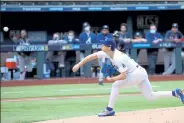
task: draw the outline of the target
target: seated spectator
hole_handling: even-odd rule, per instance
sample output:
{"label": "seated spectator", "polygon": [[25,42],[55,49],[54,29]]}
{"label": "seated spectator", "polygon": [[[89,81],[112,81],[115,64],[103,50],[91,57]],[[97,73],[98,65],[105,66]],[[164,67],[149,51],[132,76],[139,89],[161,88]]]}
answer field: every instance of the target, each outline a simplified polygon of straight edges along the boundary
{"label": "seated spectator", "polygon": [[[60,69],[64,68],[65,67],[64,63],[65,59],[65,55],[66,53],[62,51],[49,51],[47,54],[46,59],[50,69],[51,69],[51,77],[55,77],[57,73],[57,70]],[[54,33],[53,36],[53,40],[51,40],[47,43],[51,45],[62,44],[66,44],[67,42],[63,40],[60,40],[60,34],[58,33]]]}
{"label": "seated spectator", "polygon": [[[33,70],[32,66],[32,62],[33,52],[18,52],[19,65],[20,69],[20,80],[24,80],[25,79],[25,75],[27,75],[27,77],[32,77],[32,68]],[[16,37],[14,40],[15,43],[21,45],[30,45],[30,41],[27,36],[27,31],[25,30],[21,30],[20,38],[16,41]]]}
{"label": "seated spectator", "polygon": [[[79,40],[81,44],[87,44],[96,43],[96,35],[92,32],[91,32],[90,28],[91,28],[89,24],[90,23],[85,22],[84,24],[83,22],[83,32],[81,32],[79,36]],[[80,60],[84,59],[84,51],[81,51],[80,54]],[[82,66],[80,69],[80,75],[84,75],[84,71]]]}
{"label": "seated spectator", "polygon": [[[76,63],[77,61],[76,60],[77,52],[79,51],[67,51],[66,54],[65,60],[65,64],[67,67],[65,69],[65,76],[68,77],[74,76],[74,73],[72,72],[72,68]],[[71,30],[67,33],[67,34],[64,40],[68,43],[66,44],[78,44],[80,43],[79,40],[75,38],[75,32]]]}
{"label": "seated spectator", "polygon": [[[168,75],[173,73],[175,69],[175,49],[173,48],[165,48],[164,53],[165,51],[164,56],[164,71],[163,75]],[[183,35],[178,29],[178,25],[177,23],[173,23],[172,26],[171,30],[167,31],[165,37],[165,41],[172,42],[177,42],[175,43],[181,42],[181,37],[182,39]]]}
{"label": "seated spectator", "polygon": [[[140,32],[136,32],[134,37],[135,38],[131,40],[133,44],[134,43],[138,43],[139,42],[140,43],[144,43],[148,41],[144,38],[143,37],[141,33]],[[137,49],[137,57],[140,51],[140,49]]]}
{"label": "seated spectator", "polygon": [[[123,50],[121,50],[124,45],[124,44],[129,43],[130,43],[131,40],[131,36],[129,35],[127,25],[124,23],[123,22],[120,26],[119,41],[118,39],[117,45],[119,50],[121,51]],[[129,49],[124,49],[126,54],[128,54],[129,56],[130,52]]]}
{"label": "seated spectator", "polygon": [[[157,60],[158,50],[157,48],[149,48],[151,49],[147,49],[148,61],[148,73],[151,74],[155,74],[155,69]],[[156,44],[160,42],[161,41],[163,41],[163,38],[159,32],[157,32],[157,28],[155,24],[151,24],[150,27],[150,31],[146,33],[146,38],[148,42],[152,44]]]}

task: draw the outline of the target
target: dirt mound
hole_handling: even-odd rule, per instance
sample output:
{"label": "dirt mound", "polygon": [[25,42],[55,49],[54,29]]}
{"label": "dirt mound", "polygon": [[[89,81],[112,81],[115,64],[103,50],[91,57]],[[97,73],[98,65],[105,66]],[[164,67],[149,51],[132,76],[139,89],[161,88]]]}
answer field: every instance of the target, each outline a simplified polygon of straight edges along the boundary
{"label": "dirt mound", "polygon": [[46,121],[38,122],[36,123],[184,123],[184,106],[180,107],[178,107],[161,109],[145,110],[139,111],[125,112],[121,113],[117,113],[116,116],[110,117],[102,117],[100,118],[96,116],[90,116],[71,118],[67,119],[55,120]]}

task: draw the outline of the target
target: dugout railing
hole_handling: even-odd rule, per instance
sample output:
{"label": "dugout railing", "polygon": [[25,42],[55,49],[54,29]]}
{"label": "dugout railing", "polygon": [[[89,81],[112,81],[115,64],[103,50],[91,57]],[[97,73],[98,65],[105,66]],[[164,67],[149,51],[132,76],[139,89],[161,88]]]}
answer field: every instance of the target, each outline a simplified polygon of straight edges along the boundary
{"label": "dugout railing", "polygon": [[[1,52],[18,52],[25,51],[23,52],[29,51],[36,52],[37,66],[37,77],[38,79],[42,79],[44,78],[43,71],[43,66],[45,62],[45,53],[48,51],[60,51],[77,50],[81,50],[85,51],[85,56],[86,56],[92,53],[92,50],[98,50],[101,48],[101,44],[79,45],[81,44],[70,44],[66,45],[20,45],[1,45]],[[131,50],[131,57],[135,60],[137,60],[137,49],[157,48],[171,48],[171,47],[175,48],[175,52],[176,56],[175,58],[176,62],[176,74],[182,74],[182,69],[183,71],[181,52],[182,52],[182,48],[184,48],[184,43],[174,43],[166,42],[162,42],[158,44],[142,43],[134,43],[126,44],[125,47]],[[86,77],[91,77],[91,63],[87,63],[84,67],[85,78]]]}

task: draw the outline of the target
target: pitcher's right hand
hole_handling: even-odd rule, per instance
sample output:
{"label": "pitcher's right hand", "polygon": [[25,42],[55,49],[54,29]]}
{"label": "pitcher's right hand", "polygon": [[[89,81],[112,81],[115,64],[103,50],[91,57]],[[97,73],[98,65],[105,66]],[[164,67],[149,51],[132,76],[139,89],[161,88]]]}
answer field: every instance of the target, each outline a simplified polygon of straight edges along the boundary
{"label": "pitcher's right hand", "polygon": [[75,72],[81,67],[77,64],[73,67],[72,71]]}

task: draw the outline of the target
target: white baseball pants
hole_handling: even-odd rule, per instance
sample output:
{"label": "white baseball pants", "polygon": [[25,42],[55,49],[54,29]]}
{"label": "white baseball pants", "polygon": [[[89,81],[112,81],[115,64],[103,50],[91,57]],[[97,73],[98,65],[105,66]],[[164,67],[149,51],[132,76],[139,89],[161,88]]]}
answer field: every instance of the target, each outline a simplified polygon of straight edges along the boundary
{"label": "white baseball pants", "polygon": [[112,85],[111,95],[110,95],[108,107],[114,108],[115,103],[116,99],[119,94],[119,92],[120,88],[125,87],[130,87],[136,85],[137,85],[143,95],[149,100],[154,100],[158,98],[165,97],[172,97],[172,91],[163,91],[153,92],[151,84],[148,78],[148,76],[146,70],[140,66],[133,71],[133,72],[128,74],[126,79],[125,80],[121,80],[115,81]]}

